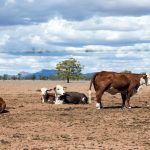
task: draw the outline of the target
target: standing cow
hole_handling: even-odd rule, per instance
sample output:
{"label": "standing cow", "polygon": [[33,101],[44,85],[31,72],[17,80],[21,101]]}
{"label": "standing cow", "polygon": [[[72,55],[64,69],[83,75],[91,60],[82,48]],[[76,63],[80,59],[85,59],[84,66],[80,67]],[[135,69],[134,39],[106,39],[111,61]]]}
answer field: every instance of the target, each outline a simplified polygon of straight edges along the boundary
{"label": "standing cow", "polygon": [[101,98],[104,92],[107,92],[111,94],[121,93],[122,99],[122,107],[124,107],[131,108],[130,103],[130,97],[137,93],[141,87],[141,86],[145,84],[148,85],[150,84],[150,75],[146,74],[136,74],[124,73],[120,73],[103,71],[101,72],[99,72],[95,73],[95,74],[91,80],[89,91],[90,92],[89,97],[92,97],[90,96],[91,92],[91,89],[92,83],[96,92],[96,98],[97,102],[96,104],[96,108],[99,109],[103,107],[102,105]]}

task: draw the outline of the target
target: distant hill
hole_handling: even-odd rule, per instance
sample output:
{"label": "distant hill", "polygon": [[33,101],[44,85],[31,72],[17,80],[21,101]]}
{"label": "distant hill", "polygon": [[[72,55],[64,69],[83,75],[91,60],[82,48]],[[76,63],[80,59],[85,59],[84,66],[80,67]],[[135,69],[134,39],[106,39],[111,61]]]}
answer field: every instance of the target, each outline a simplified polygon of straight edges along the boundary
{"label": "distant hill", "polygon": [[[47,69],[43,69],[39,71],[34,73],[31,73],[23,71],[18,73],[19,74],[15,76],[17,77],[26,78],[30,78],[34,76],[36,80],[37,79],[41,79],[39,78],[44,77],[56,76],[57,74],[57,70],[51,69],[52,70]],[[84,73],[81,75],[87,76],[89,79],[92,75],[93,76],[94,73]]]}
{"label": "distant hill", "polygon": [[88,76],[92,76],[96,73],[94,72],[92,73],[85,73],[82,75]]}
{"label": "distant hill", "polygon": [[44,76],[45,77],[53,76],[57,74],[57,70],[51,69],[53,70],[43,69],[42,70],[34,73],[24,72],[26,71],[19,72],[17,76],[19,77],[19,76],[23,78],[27,78],[33,76],[33,75],[37,78],[35,79],[39,79],[39,78]]}
{"label": "distant hill", "polygon": [[21,72],[19,72],[17,76],[24,77],[30,76],[32,74],[24,71]]}
{"label": "distant hill", "polygon": [[38,77],[42,76],[46,77],[53,76],[57,75],[57,70],[51,69],[53,70],[43,69],[40,71],[33,74],[37,77],[35,78],[40,78]]}

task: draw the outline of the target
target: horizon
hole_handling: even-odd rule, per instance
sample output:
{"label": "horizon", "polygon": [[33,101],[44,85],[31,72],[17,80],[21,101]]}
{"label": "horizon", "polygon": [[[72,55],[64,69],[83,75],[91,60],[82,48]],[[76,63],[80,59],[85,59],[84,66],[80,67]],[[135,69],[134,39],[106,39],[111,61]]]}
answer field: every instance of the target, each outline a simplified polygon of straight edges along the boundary
{"label": "horizon", "polygon": [[[34,74],[47,70],[45,71],[57,71],[57,69],[53,68],[55,69],[49,68],[50,69],[46,68],[43,68],[43,69],[35,71],[36,72],[31,72],[23,71],[23,70],[18,72],[17,74],[9,74],[3,73],[5,74],[0,74],[0,76],[8,75],[9,76],[16,76],[20,73]],[[130,70],[121,70],[123,71],[118,72],[120,71],[117,72],[120,73],[126,71],[128,71],[132,73],[140,73],[138,74],[143,73],[145,73],[143,72],[133,72]],[[81,71],[81,74],[90,74],[95,73],[100,71],[92,72],[85,72]],[[110,70],[100,70],[103,71],[112,71]],[[148,73],[148,72],[144,72],[146,73]]]}
{"label": "horizon", "polygon": [[0,11],[0,31],[1,35],[0,42],[0,75],[7,74],[14,75],[21,71],[30,72],[36,72],[44,68],[54,69],[57,63],[72,57],[79,61],[84,67],[83,72],[86,73],[95,72],[104,70],[120,72],[126,70],[136,73],[146,72],[150,73],[150,58],[149,60],[150,52],[150,0],[144,0],[138,1],[132,0],[128,0],[124,2],[121,0],[113,0],[109,1],[101,0],[87,0],[85,1],[73,0],[69,2],[66,0],[50,0],[52,1],[46,0],[42,1],[38,0],[22,0],[22,3],[18,0],[2,0],[0,3],[1,10]]}

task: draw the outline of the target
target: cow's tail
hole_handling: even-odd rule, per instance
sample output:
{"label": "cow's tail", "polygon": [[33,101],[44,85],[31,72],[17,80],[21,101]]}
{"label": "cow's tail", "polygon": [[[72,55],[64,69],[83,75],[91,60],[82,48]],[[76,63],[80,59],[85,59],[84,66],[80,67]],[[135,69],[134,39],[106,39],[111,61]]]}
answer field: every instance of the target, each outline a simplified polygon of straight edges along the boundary
{"label": "cow's tail", "polygon": [[89,95],[88,100],[88,104],[91,104],[91,90],[89,90],[88,93]]}
{"label": "cow's tail", "polygon": [[94,85],[93,81],[94,82],[96,75],[96,74],[91,78],[90,85],[88,93],[89,95],[88,99],[88,103],[91,104],[92,102],[92,98],[91,93],[92,95],[91,88],[93,83]]}

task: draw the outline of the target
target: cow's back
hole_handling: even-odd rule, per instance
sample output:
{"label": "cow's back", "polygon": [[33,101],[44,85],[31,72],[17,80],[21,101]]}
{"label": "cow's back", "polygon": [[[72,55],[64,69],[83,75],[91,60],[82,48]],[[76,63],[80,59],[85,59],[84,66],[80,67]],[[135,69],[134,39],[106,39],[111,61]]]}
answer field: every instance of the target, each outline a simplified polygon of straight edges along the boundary
{"label": "cow's back", "polygon": [[64,99],[64,102],[67,103],[79,104],[82,103],[80,104],[84,104],[88,103],[88,99],[86,95],[82,93],[76,92],[67,92],[60,98]]}
{"label": "cow's back", "polygon": [[97,89],[100,87],[108,88],[111,87],[118,89],[118,88],[120,89],[127,88],[129,86],[130,82],[129,78],[124,74],[120,73],[110,72],[103,71],[101,72],[96,73],[94,78],[93,80],[93,84],[96,90]]}

